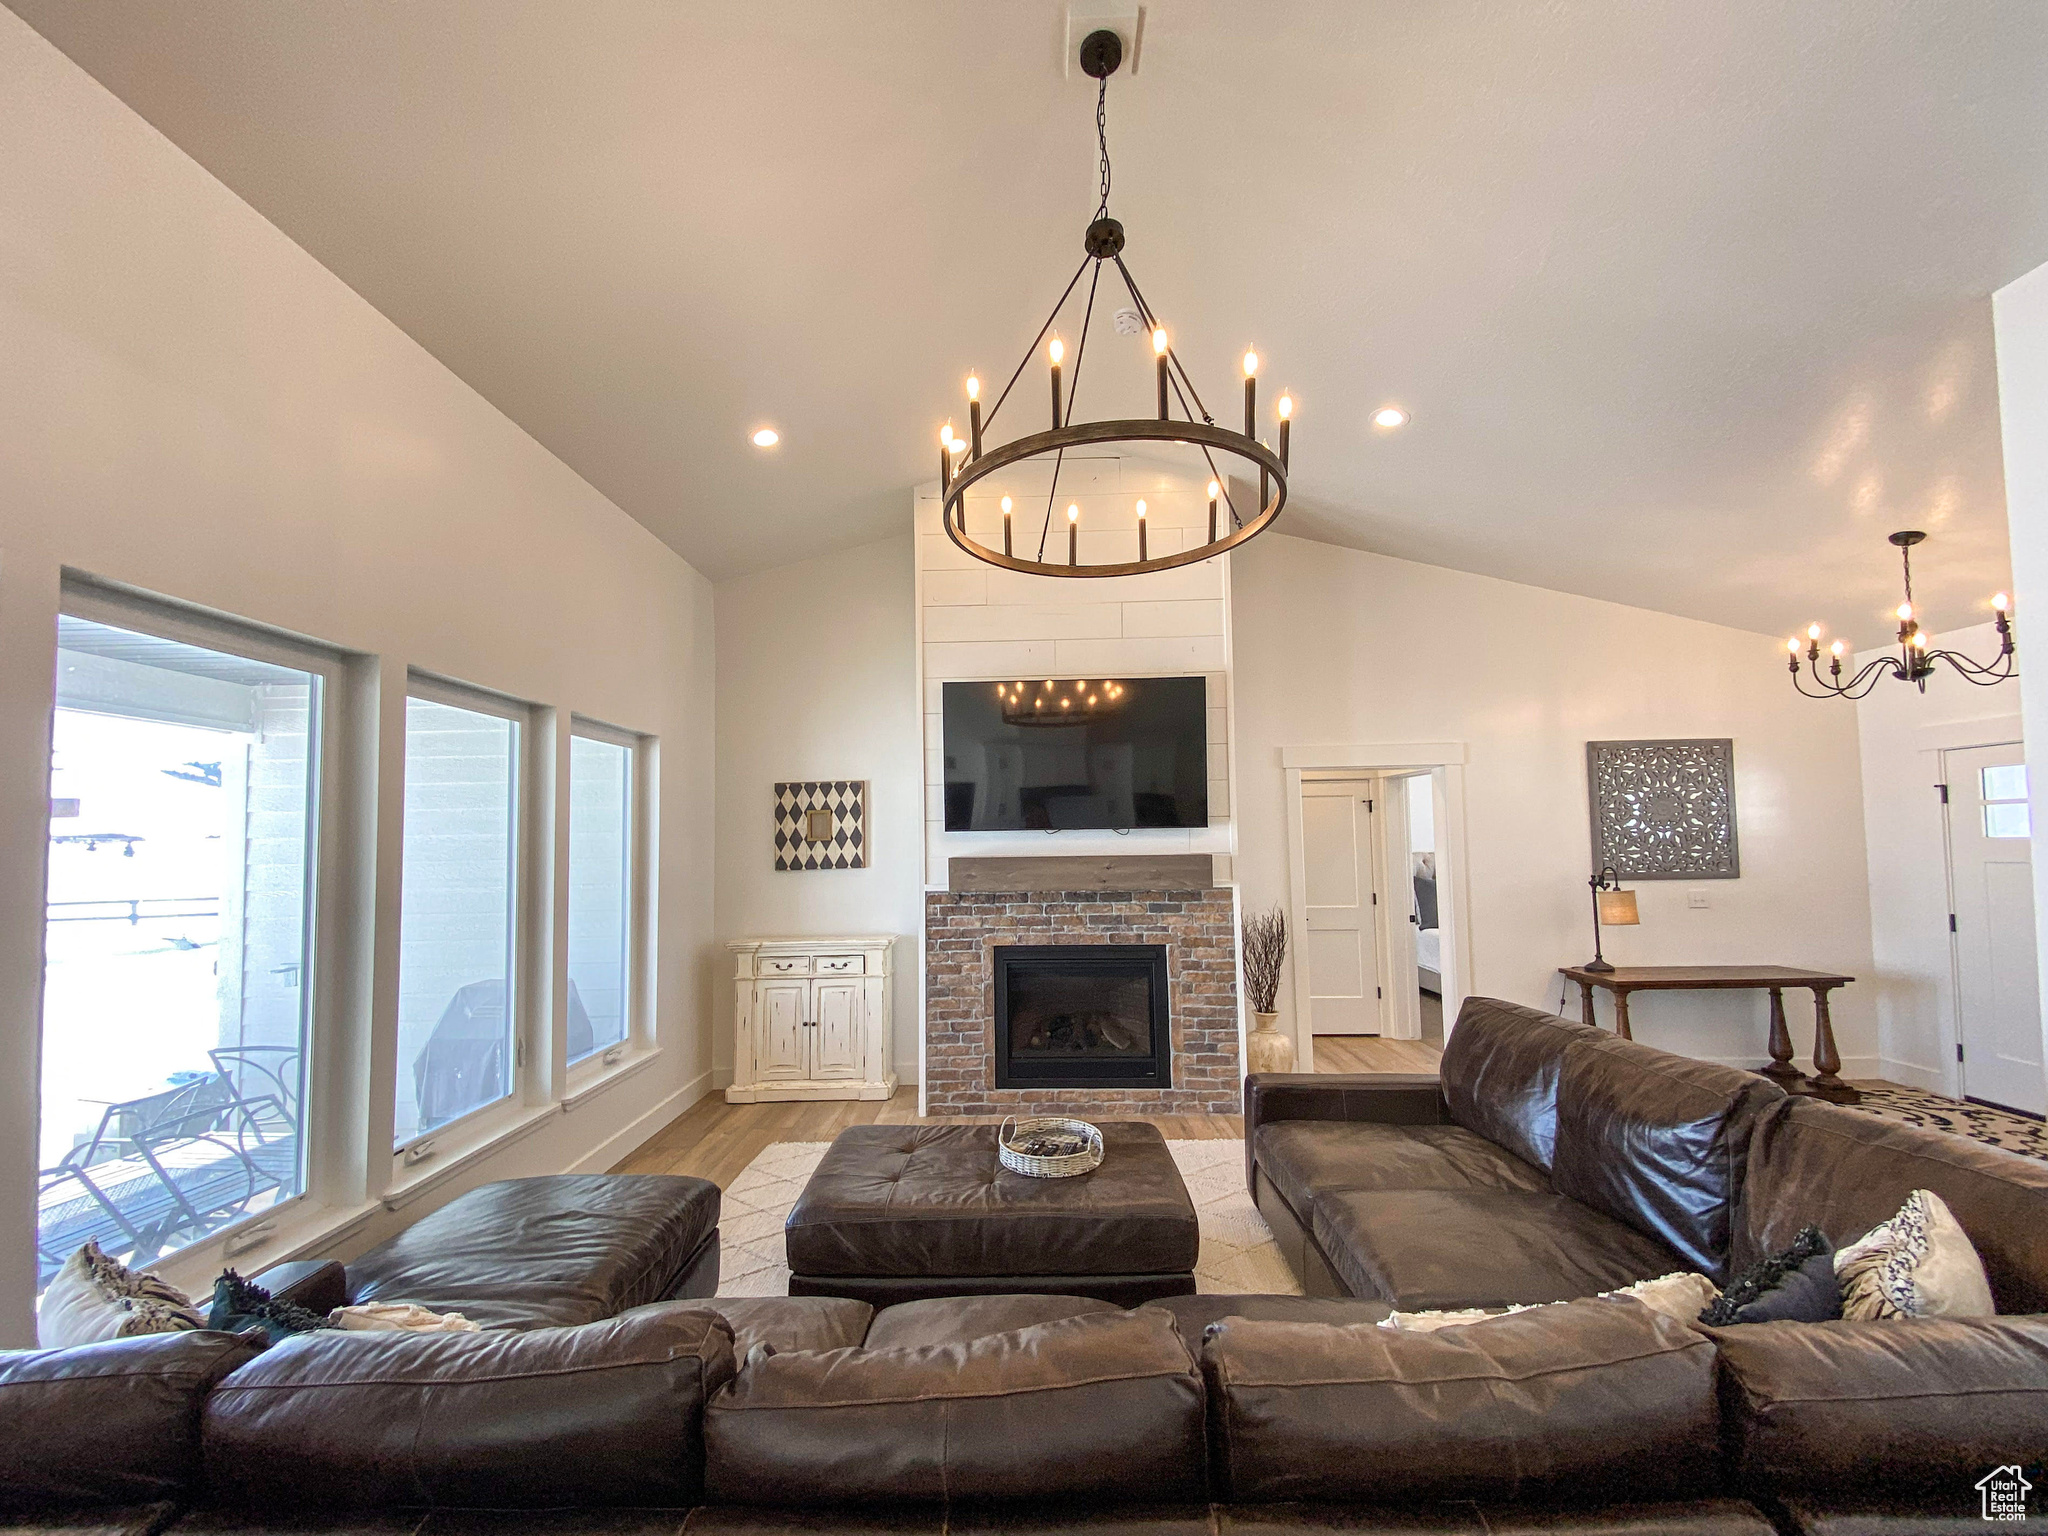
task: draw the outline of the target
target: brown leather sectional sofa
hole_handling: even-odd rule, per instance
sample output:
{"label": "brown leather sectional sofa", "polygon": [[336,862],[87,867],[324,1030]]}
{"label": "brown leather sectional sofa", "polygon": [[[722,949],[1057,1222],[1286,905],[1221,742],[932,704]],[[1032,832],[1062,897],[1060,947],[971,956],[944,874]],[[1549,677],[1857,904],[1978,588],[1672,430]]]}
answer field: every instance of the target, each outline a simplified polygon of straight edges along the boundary
{"label": "brown leather sectional sofa", "polygon": [[[307,1333],[265,1351],[235,1336],[205,1332],[0,1356],[0,1520],[27,1535],[316,1536],[592,1536],[1096,1532],[1108,1536],[1373,1532],[1389,1536],[1586,1532],[1617,1536],[1911,1533],[1981,1529],[1975,1481],[1997,1466],[2048,1462],[2048,1318],[1751,1325],[1707,1334],[1630,1301],[1584,1296],[1560,1307],[1428,1335],[1383,1329],[1384,1298],[1180,1296],[1133,1307],[1052,1295],[940,1298],[876,1309],[850,1298],[647,1301],[683,1282],[717,1200],[674,1184],[572,1191],[626,1213],[614,1253],[592,1217],[558,1213],[568,1189],[481,1191],[420,1224],[395,1253],[281,1275],[308,1298],[364,1292],[491,1313],[485,1333],[415,1337]],[[1602,1037],[1500,1004],[1473,1005],[1441,1084],[1255,1078],[1249,1087],[1253,1182],[1270,1201],[1312,1150],[1324,1169],[1407,1171],[1338,1193],[1476,1191],[1492,1199],[1387,1204],[1320,1224],[1316,1184],[1292,1240],[1339,1284],[1346,1270],[1409,1299],[1525,1289],[1560,1264],[1605,1279],[1605,1256],[1571,1248],[1559,1233],[1615,1235],[1558,1200],[1626,1228],[1653,1275],[1708,1241],[1721,1268],[1812,1219],[1833,1230],[1887,1216],[1911,1186],[1940,1191],[1977,1240],[2002,1307],[2039,1310],[2048,1268],[2048,1166],[1703,1075],[1657,1052],[1631,1083]],[[1343,1248],[1374,1212],[1421,1250],[1433,1243],[1420,1209],[1485,1280],[1421,1267],[1391,1241]],[[1458,1226],[1490,1208],[1508,1236],[1485,1252]],[[1586,1133],[1608,1137],[1610,1168],[1566,1149]],[[1315,1123],[1380,1149],[1368,1158],[1331,1135],[1269,1134]],[[659,1212],[679,1195],[699,1214],[671,1226]]]}

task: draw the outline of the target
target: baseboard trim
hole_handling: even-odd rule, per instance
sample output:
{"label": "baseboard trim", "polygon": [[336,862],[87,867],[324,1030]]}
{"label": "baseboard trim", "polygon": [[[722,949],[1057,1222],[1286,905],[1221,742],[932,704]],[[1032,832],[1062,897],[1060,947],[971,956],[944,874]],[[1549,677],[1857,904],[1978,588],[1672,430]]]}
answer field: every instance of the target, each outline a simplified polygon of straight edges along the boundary
{"label": "baseboard trim", "polygon": [[586,1155],[576,1160],[566,1171],[572,1173],[607,1172],[626,1156],[712,1091],[713,1071],[699,1075],[661,1099]]}
{"label": "baseboard trim", "polygon": [[1876,1075],[1892,1082],[1925,1091],[1946,1095],[1953,1094],[1953,1088],[1948,1079],[1948,1074],[1937,1068],[1930,1068],[1884,1057],[1880,1061]]}

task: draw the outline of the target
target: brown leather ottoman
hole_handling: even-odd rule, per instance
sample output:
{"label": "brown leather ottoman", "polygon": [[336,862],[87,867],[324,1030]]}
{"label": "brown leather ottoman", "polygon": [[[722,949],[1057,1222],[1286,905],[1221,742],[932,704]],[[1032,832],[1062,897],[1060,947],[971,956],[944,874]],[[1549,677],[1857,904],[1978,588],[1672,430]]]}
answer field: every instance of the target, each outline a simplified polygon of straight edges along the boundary
{"label": "brown leather ottoman", "polygon": [[839,1134],[789,1215],[785,1229],[791,1295],[842,1296],[879,1306],[931,1297],[1044,1292],[1089,1297],[1127,1307],[1158,1297],[1194,1294],[1199,1237],[1195,1209],[1159,1130],[1142,1122],[1104,1122],[1105,1162],[1092,1173],[1069,1179],[1036,1179],[1000,1167],[994,1125],[856,1126]]}

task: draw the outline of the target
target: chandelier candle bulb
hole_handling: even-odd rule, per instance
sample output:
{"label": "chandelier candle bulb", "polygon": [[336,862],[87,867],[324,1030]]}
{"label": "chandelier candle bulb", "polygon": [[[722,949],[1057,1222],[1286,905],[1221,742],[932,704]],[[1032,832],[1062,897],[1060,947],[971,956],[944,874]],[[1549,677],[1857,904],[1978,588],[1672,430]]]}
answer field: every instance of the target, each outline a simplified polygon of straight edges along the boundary
{"label": "chandelier candle bulb", "polygon": [[1146,514],[1148,506],[1143,499],[1139,499],[1136,504],[1136,512],[1138,539],[1139,561],[1148,559]]}
{"label": "chandelier candle bulb", "polygon": [[1207,486],[1208,506],[1208,542],[1214,543],[1218,535],[1218,501],[1220,493],[1220,484],[1212,479]]}
{"label": "chandelier candle bulb", "polygon": [[1055,431],[1062,425],[1061,365],[1064,354],[1063,342],[1056,334],[1049,343],[1048,352],[1050,364],[1052,414],[1052,426]]}
{"label": "chandelier candle bulb", "polygon": [[1260,360],[1254,350],[1247,350],[1242,361],[1245,378],[1245,422],[1244,435],[1249,438],[1256,437],[1256,375]]}
{"label": "chandelier candle bulb", "polygon": [[970,409],[970,444],[973,456],[978,458],[982,451],[982,421],[979,394],[979,380],[977,376],[969,375],[966,386]]}
{"label": "chandelier candle bulb", "polygon": [[1006,556],[1013,555],[1012,532],[1012,498],[1006,494],[1001,501],[1001,508],[1003,520],[1003,549]]}
{"label": "chandelier candle bulb", "polygon": [[1276,405],[1279,422],[1279,456],[1284,468],[1289,464],[1291,418],[1293,406],[1291,394],[1283,392]]}
{"label": "chandelier candle bulb", "polygon": [[1163,327],[1156,327],[1151,335],[1155,354],[1155,363],[1158,419],[1167,421],[1169,414],[1169,378],[1168,337]]}
{"label": "chandelier candle bulb", "polygon": [[1077,504],[1070,504],[1067,510],[1067,516],[1069,523],[1069,566],[1077,565],[1078,521],[1079,512]]}

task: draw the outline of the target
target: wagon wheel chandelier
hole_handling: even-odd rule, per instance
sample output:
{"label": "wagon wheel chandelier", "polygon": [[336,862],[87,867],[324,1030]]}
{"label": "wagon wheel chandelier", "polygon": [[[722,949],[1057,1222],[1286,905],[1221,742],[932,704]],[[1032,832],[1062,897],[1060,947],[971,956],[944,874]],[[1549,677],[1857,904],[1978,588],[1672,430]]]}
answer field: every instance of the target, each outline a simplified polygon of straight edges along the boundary
{"label": "wagon wheel chandelier", "polygon": [[[1101,177],[1099,205],[1083,239],[1086,255],[984,419],[978,378],[967,379],[969,436],[958,438],[949,420],[940,432],[944,527],[951,540],[966,553],[997,567],[1051,577],[1112,577],[1164,570],[1203,561],[1242,545],[1272,525],[1285,502],[1293,399],[1284,393],[1276,403],[1277,453],[1257,436],[1257,353],[1248,349],[1243,358],[1244,431],[1221,427],[1206,407],[1157,314],[1151,309],[1124,260],[1125,228],[1109,214],[1110,164],[1106,140],[1106,83],[1122,62],[1122,42],[1114,31],[1100,30],[1086,36],[1078,53],[1083,72],[1098,81],[1097,127]],[[1198,447],[1209,467],[1207,539],[1192,547],[1152,554],[1146,502],[1137,499],[1123,531],[1135,534],[1138,559],[1088,564],[1081,560],[1081,508],[1072,500],[1058,518],[1060,472],[1069,449],[1116,444],[1177,444]],[[1158,408],[1155,417],[1081,422],[1072,415],[1104,265],[1112,265],[1151,340]],[[1050,454],[1054,464],[1041,518],[1010,496],[1003,496],[1001,549],[986,545],[967,531],[966,496],[975,483],[1012,466]],[[1050,371],[1051,427],[985,450],[984,437],[1042,344]],[[1062,388],[1066,346],[1053,327],[1086,273],[1089,285],[1069,382]],[[1257,467],[1258,505],[1241,508],[1216,460],[1218,452]]]}
{"label": "wagon wheel chandelier", "polygon": [[[1977,686],[1993,686],[2016,676],[2016,648],[2009,598],[2002,591],[1991,599],[2001,649],[1995,661],[1982,665],[1959,653],[1944,649],[1930,649],[1927,634],[1921,629],[1913,603],[1910,550],[1927,538],[1925,532],[1908,530],[1889,535],[1889,542],[1900,549],[1903,566],[1905,600],[1897,607],[1899,655],[1877,657],[1844,681],[1843,664],[1847,643],[1836,639],[1829,648],[1829,670],[1824,677],[1819,668],[1822,628],[1816,623],[1808,626],[1804,642],[1796,635],[1787,640],[1789,669],[1798,692],[1808,697],[1861,699],[1886,678],[1913,683],[1924,693],[1937,661],[1947,663],[1960,677]],[[1815,687],[1809,688],[1801,664],[1803,659]]]}

